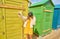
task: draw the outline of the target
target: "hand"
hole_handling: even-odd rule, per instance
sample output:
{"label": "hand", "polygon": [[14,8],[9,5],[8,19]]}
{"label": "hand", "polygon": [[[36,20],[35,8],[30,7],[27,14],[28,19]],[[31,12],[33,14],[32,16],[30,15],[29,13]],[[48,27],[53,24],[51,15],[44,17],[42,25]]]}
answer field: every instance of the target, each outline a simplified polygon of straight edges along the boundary
{"label": "hand", "polygon": [[22,12],[19,12],[18,15],[22,15]]}
{"label": "hand", "polygon": [[21,15],[19,12],[18,15]]}

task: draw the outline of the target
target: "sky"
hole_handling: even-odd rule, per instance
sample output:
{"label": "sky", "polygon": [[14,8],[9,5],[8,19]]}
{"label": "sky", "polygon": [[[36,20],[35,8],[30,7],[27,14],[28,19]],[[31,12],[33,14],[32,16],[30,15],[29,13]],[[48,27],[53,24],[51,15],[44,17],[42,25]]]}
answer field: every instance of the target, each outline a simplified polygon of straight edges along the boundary
{"label": "sky", "polygon": [[52,0],[54,4],[60,4],[60,0]]}
{"label": "sky", "polygon": [[[58,4],[60,4],[60,0],[52,0],[55,5]],[[37,3],[35,2],[44,1],[42,0],[29,0],[33,3]]]}

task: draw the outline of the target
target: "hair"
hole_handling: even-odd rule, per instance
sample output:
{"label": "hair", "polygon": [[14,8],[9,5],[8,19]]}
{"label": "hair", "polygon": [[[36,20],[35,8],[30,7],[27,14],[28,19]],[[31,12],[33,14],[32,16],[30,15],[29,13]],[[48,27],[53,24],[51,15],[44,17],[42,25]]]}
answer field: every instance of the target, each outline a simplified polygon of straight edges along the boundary
{"label": "hair", "polygon": [[29,18],[30,16],[33,20],[33,14],[34,13],[30,12],[28,14],[28,20]]}
{"label": "hair", "polygon": [[30,11],[28,14],[29,17],[32,17],[33,15],[32,11],[31,13]]}

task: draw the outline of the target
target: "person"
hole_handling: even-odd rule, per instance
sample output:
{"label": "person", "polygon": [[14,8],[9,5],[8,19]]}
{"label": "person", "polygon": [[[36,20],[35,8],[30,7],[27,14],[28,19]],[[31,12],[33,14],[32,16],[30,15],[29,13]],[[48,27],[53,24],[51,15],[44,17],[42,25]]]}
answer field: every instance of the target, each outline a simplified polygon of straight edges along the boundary
{"label": "person", "polygon": [[[23,17],[22,18],[24,22],[24,26],[23,24],[24,28],[24,36],[26,39],[32,39],[33,31],[33,27],[36,23],[36,19],[32,12],[29,12],[27,17],[23,16],[21,12],[19,13],[19,17]],[[29,38],[28,37],[29,34]]]}

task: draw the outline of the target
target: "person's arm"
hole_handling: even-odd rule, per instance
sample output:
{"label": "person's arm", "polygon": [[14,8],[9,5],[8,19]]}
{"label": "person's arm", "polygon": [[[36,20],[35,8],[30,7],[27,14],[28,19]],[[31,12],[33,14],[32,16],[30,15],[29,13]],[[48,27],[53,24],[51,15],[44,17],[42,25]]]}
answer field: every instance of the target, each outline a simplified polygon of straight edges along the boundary
{"label": "person's arm", "polygon": [[34,21],[33,25],[36,25],[36,17],[34,15],[33,23]]}
{"label": "person's arm", "polygon": [[26,18],[28,17],[23,16],[21,12],[19,12],[18,15],[20,17],[24,20],[28,19]]}

